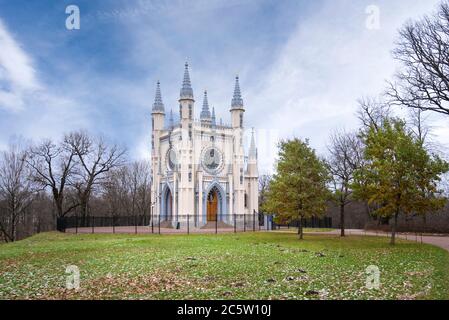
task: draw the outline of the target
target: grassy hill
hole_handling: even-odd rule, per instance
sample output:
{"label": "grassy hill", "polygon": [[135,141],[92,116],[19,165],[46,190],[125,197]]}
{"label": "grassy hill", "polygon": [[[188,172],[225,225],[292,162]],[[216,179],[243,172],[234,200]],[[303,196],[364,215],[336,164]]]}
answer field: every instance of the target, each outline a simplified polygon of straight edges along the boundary
{"label": "grassy hill", "polygon": [[[44,233],[16,243],[0,245],[0,299],[171,299],[175,298],[198,299],[447,299],[449,295],[449,254],[441,248],[401,240],[396,247],[389,247],[387,238],[365,237],[351,237],[344,239],[332,236],[308,235],[304,241],[298,241],[295,233],[277,233],[258,233],[207,235],[76,235],[53,233]],[[78,265],[81,275],[81,287],[78,291],[65,289],[68,265]],[[381,269],[380,289],[367,290],[365,269],[371,265],[376,265]]]}

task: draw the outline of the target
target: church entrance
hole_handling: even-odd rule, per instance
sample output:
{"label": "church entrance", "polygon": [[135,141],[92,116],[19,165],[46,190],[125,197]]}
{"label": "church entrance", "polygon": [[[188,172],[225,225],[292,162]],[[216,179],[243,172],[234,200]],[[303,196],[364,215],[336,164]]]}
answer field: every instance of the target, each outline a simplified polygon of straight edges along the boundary
{"label": "church entrance", "polygon": [[215,221],[217,220],[218,208],[218,193],[217,191],[214,187],[210,192],[207,198],[207,221]]}
{"label": "church entrance", "polygon": [[172,213],[173,201],[172,195],[169,189],[167,188],[165,195],[165,201],[164,205],[165,211],[162,216],[163,220],[168,221],[170,221],[172,217]]}

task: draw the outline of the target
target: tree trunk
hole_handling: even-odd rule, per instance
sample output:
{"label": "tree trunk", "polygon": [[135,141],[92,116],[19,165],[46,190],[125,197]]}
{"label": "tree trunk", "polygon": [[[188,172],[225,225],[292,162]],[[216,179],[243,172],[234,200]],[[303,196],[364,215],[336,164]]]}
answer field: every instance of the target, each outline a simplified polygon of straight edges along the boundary
{"label": "tree trunk", "polygon": [[11,221],[11,226],[10,241],[13,242],[16,240],[16,221],[17,217],[14,209],[13,211],[13,215]]}
{"label": "tree trunk", "polygon": [[398,217],[399,213],[399,210],[397,210],[394,216],[392,228],[392,232],[390,244],[393,245],[395,245],[396,234],[397,224]]}
{"label": "tree trunk", "polygon": [[300,241],[301,240],[303,240],[303,225],[302,216],[299,220],[298,229],[298,233]]}
{"label": "tree trunk", "polygon": [[341,237],[345,237],[345,221],[344,217],[345,211],[345,206],[344,204],[340,204],[340,223],[341,233]]}
{"label": "tree trunk", "polygon": [[63,216],[63,211],[62,198],[59,198],[59,197],[55,199],[57,212],[57,217],[60,218]]}

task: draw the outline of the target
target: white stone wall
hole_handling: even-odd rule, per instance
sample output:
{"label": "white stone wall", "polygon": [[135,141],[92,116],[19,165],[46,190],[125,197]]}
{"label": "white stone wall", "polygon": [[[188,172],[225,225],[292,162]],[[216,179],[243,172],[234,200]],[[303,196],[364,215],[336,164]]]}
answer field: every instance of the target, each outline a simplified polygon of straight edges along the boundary
{"label": "white stone wall", "polygon": [[[243,128],[237,127],[232,128],[219,126],[215,128],[193,121],[189,121],[185,119],[172,130],[165,130],[152,133],[158,141],[154,143],[156,148],[153,157],[153,199],[157,199],[154,208],[154,215],[161,214],[162,191],[166,182],[174,189],[173,200],[173,216],[176,220],[176,213],[182,215],[189,214],[198,216],[200,220],[205,216],[204,199],[207,195],[205,193],[210,184],[218,182],[224,191],[226,204],[226,215],[239,214],[253,214],[254,210],[258,213],[258,193],[257,160],[253,158],[245,169],[245,154],[242,142]],[[202,157],[204,149],[213,145],[218,148],[223,156],[223,167],[216,175],[209,174],[202,166]],[[167,165],[167,156],[170,146],[175,150],[179,163],[177,171],[171,172]],[[189,122],[192,126],[192,141],[189,141],[188,129]],[[233,121],[238,122],[238,114],[233,111]],[[245,193],[247,198],[247,205],[245,208]],[[190,181],[188,175],[191,171]],[[211,141],[212,135],[215,140]]]}

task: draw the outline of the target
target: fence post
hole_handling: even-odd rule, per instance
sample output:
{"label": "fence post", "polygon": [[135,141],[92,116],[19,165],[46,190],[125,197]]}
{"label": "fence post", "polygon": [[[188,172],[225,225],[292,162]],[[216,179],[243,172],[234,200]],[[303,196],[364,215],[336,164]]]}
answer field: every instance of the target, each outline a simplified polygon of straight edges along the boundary
{"label": "fence post", "polygon": [[94,224],[95,222],[94,217],[92,214],[92,235],[94,232]]}
{"label": "fence post", "polygon": [[234,233],[236,233],[236,215],[234,212]]}
{"label": "fence post", "polygon": [[75,227],[76,235],[78,232],[78,216],[79,215],[75,214]]}
{"label": "fence post", "polygon": [[159,215],[158,222],[159,220],[158,227],[158,231],[160,235],[161,233],[161,225],[160,221],[161,223],[160,218],[160,213]]}
{"label": "fence post", "polygon": [[215,223],[216,221],[215,226],[215,234],[219,233],[218,232],[218,214],[216,214],[216,219]]}
{"label": "fence post", "polygon": [[253,232],[255,232],[255,209],[253,212]]}
{"label": "fence post", "polygon": [[154,219],[153,221],[154,215],[152,211],[151,213],[151,226],[152,234],[154,234]]}
{"label": "fence post", "polygon": [[135,224],[135,234],[137,234],[137,216],[134,216]]}
{"label": "fence post", "polygon": [[187,233],[189,236],[189,220],[190,214],[187,214]]}
{"label": "fence post", "polygon": [[244,232],[246,232],[246,214],[243,215],[244,219]]}
{"label": "fence post", "polygon": [[115,235],[115,215],[112,216],[112,222],[113,232]]}

